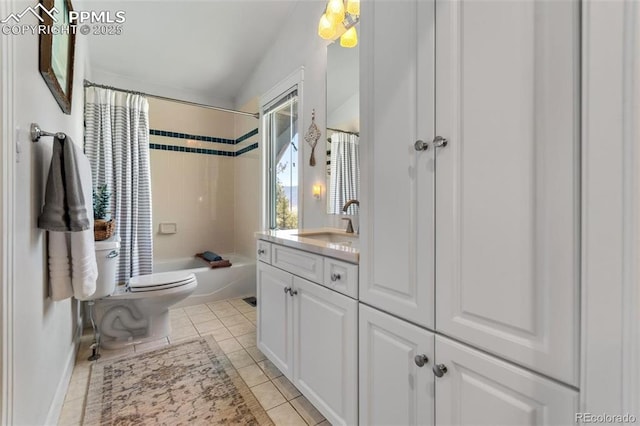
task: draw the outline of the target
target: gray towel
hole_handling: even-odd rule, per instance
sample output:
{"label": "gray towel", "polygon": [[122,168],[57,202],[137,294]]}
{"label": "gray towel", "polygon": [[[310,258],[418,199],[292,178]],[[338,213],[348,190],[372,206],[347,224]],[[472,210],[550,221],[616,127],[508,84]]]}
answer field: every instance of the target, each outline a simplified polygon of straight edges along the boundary
{"label": "gray towel", "polygon": [[45,195],[45,203],[41,214],[38,220],[38,228],[61,232],[75,232],[87,230],[91,227],[87,212],[78,165],[78,152],[72,140],[68,137],[61,139],[54,137],[52,160],[49,172]]}

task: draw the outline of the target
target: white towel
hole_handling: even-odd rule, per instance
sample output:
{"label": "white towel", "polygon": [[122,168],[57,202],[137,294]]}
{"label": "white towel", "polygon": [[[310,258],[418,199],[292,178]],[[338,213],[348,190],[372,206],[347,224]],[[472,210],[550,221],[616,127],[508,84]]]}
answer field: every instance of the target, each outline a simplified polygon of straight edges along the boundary
{"label": "white towel", "polygon": [[50,295],[53,300],[62,300],[72,296],[82,300],[91,296],[96,291],[96,282],[98,274],[95,253],[95,246],[93,228],[92,183],[91,169],[89,161],[84,154],[77,152],[77,164],[82,186],[83,193],[91,228],[83,231],[66,233],[49,231],[49,261]]}
{"label": "white towel", "polygon": [[92,195],[92,179],[91,166],[87,157],[82,154],[78,154],[77,161],[78,170],[82,184],[83,193],[90,224],[90,229],[78,232],[72,232],[70,237],[72,266],[72,283],[74,295],[77,299],[85,299],[95,293],[98,274],[95,251],[93,214]]}
{"label": "white towel", "polygon": [[63,232],[48,231],[48,252],[50,296],[54,301],[58,301],[66,299],[73,296],[73,292],[67,238],[67,234]]}

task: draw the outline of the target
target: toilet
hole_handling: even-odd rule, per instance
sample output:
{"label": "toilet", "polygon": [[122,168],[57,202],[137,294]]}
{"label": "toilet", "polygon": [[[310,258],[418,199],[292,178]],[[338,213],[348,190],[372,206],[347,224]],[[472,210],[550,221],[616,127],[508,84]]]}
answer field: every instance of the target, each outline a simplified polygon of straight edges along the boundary
{"label": "toilet", "polygon": [[100,335],[100,345],[106,349],[117,349],[128,345],[142,343],[168,336],[170,330],[169,315],[168,311],[169,307],[188,297],[197,288],[197,281],[194,273],[178,271],[143,275],[131,278],[125,285],[116,285],[116,274],[120,244],[117,238],[95,242],[96,257],[98,268],[98,277],[96,291],[92,296],[84,300],[95,301],[94,316]]}

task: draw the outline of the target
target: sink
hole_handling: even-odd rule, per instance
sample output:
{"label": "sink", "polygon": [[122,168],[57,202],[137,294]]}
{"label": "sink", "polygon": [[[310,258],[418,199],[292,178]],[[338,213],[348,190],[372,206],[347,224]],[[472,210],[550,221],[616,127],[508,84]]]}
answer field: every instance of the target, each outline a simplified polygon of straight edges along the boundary
{"label": "sink", "polygon": [[355,234],[350,234],[343,231],[310,231],[308,232],[299,232],[296,236],[303,238],[313,239],[347,247],[359,248],[359,237]]}

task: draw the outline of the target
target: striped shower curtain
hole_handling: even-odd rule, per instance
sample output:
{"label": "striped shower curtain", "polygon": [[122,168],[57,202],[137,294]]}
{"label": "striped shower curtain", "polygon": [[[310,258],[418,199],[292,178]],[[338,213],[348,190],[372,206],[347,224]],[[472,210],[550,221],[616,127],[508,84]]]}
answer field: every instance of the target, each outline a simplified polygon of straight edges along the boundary
{"label": "striped shower curtain", "polygon": [[148,104],[147,98],[140,95],[88,86],[85,90],[85,152],[91,163],[94,188],[106,183],[111,193],[111,214],[116,224],[116,233],[120,236],[121,244],[117,276],[117,283],[126,282],[130,277],[152,273],[152,231]]}
{"label": "striped shower curtain", "polygon": [[[335,132],[331,135],[330,194],[330,213],[341,214],[343,205],[349,200],[358,198],[360,190],[359,147],[359,139],[356,135],[339,132]],[[353,210],[349,210],[347,214],[354,214]]]}

